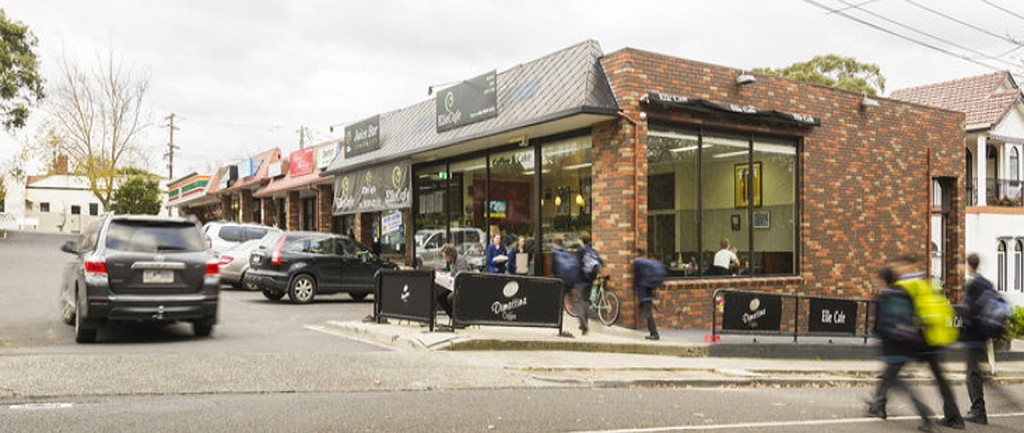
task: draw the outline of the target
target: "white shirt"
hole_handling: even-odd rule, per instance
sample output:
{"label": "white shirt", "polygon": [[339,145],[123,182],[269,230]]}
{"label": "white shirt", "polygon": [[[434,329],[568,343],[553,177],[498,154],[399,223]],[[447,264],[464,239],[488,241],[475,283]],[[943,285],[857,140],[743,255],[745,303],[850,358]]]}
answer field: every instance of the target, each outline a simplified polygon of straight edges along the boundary
{"label": "white shirt", "polygon": [[735,253],[728,249],[721,249],[715,254],[714,261],[714,266],[721,267],[721,268],[730,269],[734,260],[738,262],[738,258]]}

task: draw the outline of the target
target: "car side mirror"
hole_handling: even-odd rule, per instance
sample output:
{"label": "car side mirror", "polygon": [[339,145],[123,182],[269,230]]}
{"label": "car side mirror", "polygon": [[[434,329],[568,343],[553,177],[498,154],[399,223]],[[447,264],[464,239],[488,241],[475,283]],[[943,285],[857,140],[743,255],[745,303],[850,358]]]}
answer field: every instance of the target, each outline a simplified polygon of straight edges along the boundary
{"label": "car side mirror", "polygon": [[59,248],[63,252],[73,254],[79,254],[78,248],[78,244],[73,241],[67,241]]}

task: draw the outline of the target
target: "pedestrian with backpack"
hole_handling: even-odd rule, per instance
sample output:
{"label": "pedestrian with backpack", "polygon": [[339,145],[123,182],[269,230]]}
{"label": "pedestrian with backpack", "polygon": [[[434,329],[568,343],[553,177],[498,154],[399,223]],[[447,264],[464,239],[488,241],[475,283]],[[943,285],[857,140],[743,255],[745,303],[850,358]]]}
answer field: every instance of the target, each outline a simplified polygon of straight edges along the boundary
{"label": "pedestrian with backpack", "polygon": [[961,339],[968,352],[967,359],[967,387],[971,405],[964,419],[970,422],[987,425],[987,414],[985,405],[983,384],[984,380],[979,364],[986,356],[987,339],[1000,337],[1005,332],[1009,313],[1009,304],[993,287],[992,283],[978,272],[980,257],[975,253],[971,253],[967,259],[969,277],[964,300],[967,307],[967,313],[965,317],[963,335]]}
{"label": "pedestrian with backpack", "polygon": [[579,298],[579,292],[582,286],[582,273],[579,261],[575,255],[567,250],[564,246],[564,236],[561,234],[555,234],[553,238],[552,261],[553,269],[555,276],[562,280],[565,287],[565,292],[573,302],[573,307],[575,308]]}
{"label": "pedestrian with backpack", "polygon": [[582,335],[587,335],[589,330],[588,319],[591,301],[591,291],[595,279],[600,275],[603,265],[603,261],[595,249],[591,246],[592,239],[590,233],[585,231],[580,233],[581,246],[577,252],[577,259],[580,264],[580,268],[582,277],[578,285],[580,289],[576,305],[578,314],[579,326]]}
{"label": "pedestrian with backpack", "polygon": [[667,274],[665,267],[661,262],[647,257],[644,249],[638,248],[636,252],[636,257],[633,262],[633,270],[634,286],[640,310],[640,317],[646,318],[649,335],[644,338],[650,340],[659,340],[660,338],[655,321],[654,312],[655,289],[662,284]]}

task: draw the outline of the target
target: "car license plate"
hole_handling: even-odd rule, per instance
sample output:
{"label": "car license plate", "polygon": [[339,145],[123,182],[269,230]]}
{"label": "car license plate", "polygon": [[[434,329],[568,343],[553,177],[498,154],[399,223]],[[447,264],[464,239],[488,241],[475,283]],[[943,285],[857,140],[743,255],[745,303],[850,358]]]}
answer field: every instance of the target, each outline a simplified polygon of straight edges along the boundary
{"label": "car license plate", "polygon": [[143,283],[147,284],[151,284],[172,283],[174,280],[174,270],[143,270]]}

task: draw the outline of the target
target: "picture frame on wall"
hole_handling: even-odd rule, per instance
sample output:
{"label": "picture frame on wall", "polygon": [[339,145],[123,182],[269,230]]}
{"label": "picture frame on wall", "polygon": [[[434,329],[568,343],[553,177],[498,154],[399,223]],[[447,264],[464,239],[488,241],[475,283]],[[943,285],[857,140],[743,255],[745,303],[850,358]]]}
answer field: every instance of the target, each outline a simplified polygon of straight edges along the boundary
{"label": "picture frame on wall", "polygon": [[741,218],[739,214],[735,214],[731,215],[731,229],[734,231],[740,231],[741,229]]}
{"label": "picture frame on wall", "polygon": [[[735,208],[744,208],[749,206],[760,207],[762,204],[762,162],[754,162],[752,171],[749,164],[745,163],[735,164],[734,173]],[[747,187],[752,184],[752,191]]]}
{"label": "picture frame on wall", "polygon": [[766,210],[761,211],[754,211],[752,224],[753,228],[758,229],[770,229],[770,211]]}

